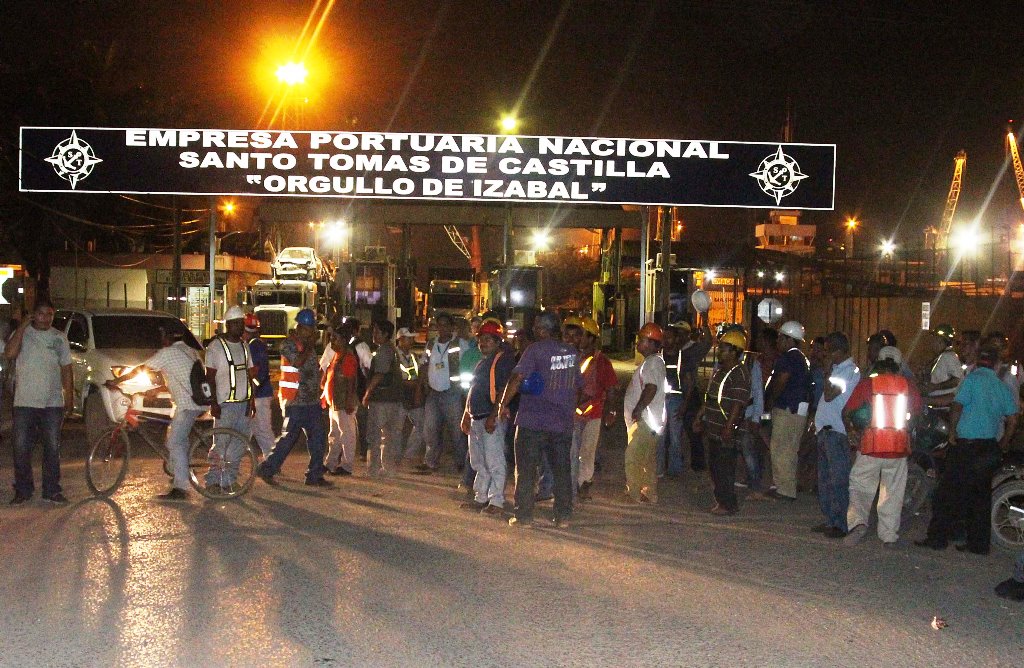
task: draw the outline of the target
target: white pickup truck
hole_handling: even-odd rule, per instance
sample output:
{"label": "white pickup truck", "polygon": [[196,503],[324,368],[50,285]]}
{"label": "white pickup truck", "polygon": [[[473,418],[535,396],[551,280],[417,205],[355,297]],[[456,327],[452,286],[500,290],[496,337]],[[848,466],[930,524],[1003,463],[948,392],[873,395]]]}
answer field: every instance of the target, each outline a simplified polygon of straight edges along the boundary
{"label": "white pickup truck", "polygon": [[[97,391],[105,381],[117,377],[148,359],[161,345],[161,328],[183,332],[185,343],[201,352],[203,348],[181,321],[168,313],[138,309],[58,309],[52,325],[67,334],[73,361],[75,405],[74,412],[85,418],[86,436],[90,444],[104,432],[112,423],[114,413],[109,403],[109,393]],[[173,412],[170,394],[165,391],[156,396],[135,396],[135,408],[146,412],[168,416]]]}

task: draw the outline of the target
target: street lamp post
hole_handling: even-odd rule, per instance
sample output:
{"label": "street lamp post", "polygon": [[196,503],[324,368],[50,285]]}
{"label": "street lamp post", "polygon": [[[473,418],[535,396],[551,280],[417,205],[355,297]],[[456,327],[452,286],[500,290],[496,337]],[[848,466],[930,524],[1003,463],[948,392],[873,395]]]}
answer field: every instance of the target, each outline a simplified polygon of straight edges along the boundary
{"label": "street lamp post", "polygon": [[846,258],[850,260],[853,256],[854,238],[854,233],[859,223],[855,218],[848,218],[845,224],[846,230]]}

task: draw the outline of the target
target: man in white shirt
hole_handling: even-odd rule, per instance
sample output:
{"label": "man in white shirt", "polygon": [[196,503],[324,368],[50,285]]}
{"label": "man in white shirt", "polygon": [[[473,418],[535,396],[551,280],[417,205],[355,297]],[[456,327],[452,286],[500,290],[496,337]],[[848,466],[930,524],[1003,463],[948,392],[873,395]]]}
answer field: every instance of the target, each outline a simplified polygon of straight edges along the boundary
{"label": "man in white shirt", "polygon": [[15,472],[15,495],[10,503],[15,506],[31,499],[34,489],[31,459],[33,446],[32,435],[37,431],[42,441],[43,454],[42,477],[42,496],[44,500],[60,504],[69,503],[60,486],[60,433],[65,413],[73,409],[72,361],[68,340],[64,334],[52,327],[55,310],[47,299],[39,298],[31,315],[26,316],[5,347],[3,355],[7,362],[15,362],[15,392],[13,406],[14,464]]}
{"label": "man in white shirt", "polygon": [[921,391],[928,404],[948,406],[952,401],[965,375],[965,370],[963,364],[952,347],[956,337],[953,325],[943,324],[931,330],[931,341],[935,358],[930,373],[928,382],[922,384]]}
{"label": "man in white shirt", "polygon": [[446,433],[453,446],[453,460],[459,470],[464,464],[468,446],[460,427],[464,406],[464,396],[460,386],[460,370],[459,365],[462,341],[454,336],[454,324],[450,315],[440,313],[435,320],[439,333],[427,345],[420,365],[427,370],[419,376],[424,387],[425,402],[424,407],[423,430],[426,446],[423,463],[414,468],[417,473],[427,474],[437,470],[443,450],[444,442],[442,434]]}
{"label": "man in white shirt", "polygon": [[850,345],[847,336],[840,332],[834,332],[825,337],[825,348],[830,367],[827,373],[822,395],[814,416],[814,426],[817,442],[818,499],[825,521],[812,529],[831,538],[843,538],[848,532],[846,517],[849,504],[849,478],[852,465],[849,442],[842,416],[843,410],[860,380],[860,371],[850,354]]}
{"label": "man in white shirt", "polygon": [[663,329],[654,323],[646,323],[638,333],[637,351],[645,357],[632,376],[624,398],[624,411],[628,440],[625,455],[626,488],[625,499],[633,503],[657,503],[656,451],[659,436],[665,427],[666,419],[665,387],[666,373],[665,361],[660,354],[663,338]]}
{"label": "man in white shirt", "polygon": [[[206,349],[205,361],[207,377],[214,398],[210,411],[215,420],[215,426],[232,429],[244,435],[249,435],[252,430],[252,417],[255,412],[255,400],[250,380],[255,371],[248,344],[243,340],[245,312],[238,306],[232,306],[225,315],[225,333],[212,339]],[[211,448],[219,451],[227,466],[219,471],[212,467],[205,477],[206,486],[216,493],[235,484],[237,469],[245,444],[237,443],[238,439],[232,439],[228,444],[214,443]]]}

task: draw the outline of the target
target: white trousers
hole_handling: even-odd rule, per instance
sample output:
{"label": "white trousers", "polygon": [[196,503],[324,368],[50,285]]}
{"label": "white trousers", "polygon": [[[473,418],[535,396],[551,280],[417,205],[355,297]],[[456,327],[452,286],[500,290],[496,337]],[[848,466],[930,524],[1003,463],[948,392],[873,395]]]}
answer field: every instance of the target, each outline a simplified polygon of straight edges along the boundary
{"label": "white trousers", "polygon": [[329,470],[335,470],[339,465],[351,474],[353,470],[358,441],[358,426],[355,412],[350,414],[343,410],[336,410],[329,410],[330,426],[328,437],[328,452],[325,462],[325,467]]}
{"label": "white trousers", "polygon": [[877,508],[878,522],[877,533],[882,542],[891,543],[898,540],[904,496],[907,479],[907,458],[887,459],[858,454],[850,473],[850,498],[847,522],[849,529],[862,525],[869,526],[871,506],[878,491],[878,503]]}
{"label": "white trousers", "polygon": [[495,430],[491,433],[486,432],[486,419],[472,420],[469,438],[469,450],[470,464],[476,473],[473,485],[476,503],[486,503],[503,508],[505,500],[504,495],[507,473],[505,453],[505,434],[506,424],[504,420],[497,420]]}
{"label": "white trousers", "polygon": [[584,482],[592,482],[594,473],[596,453],[601,435],[602,420],[598,418],[589,420],[577,420],[574,425],[572,448],[571,454],[572,458],[573,489],[575,493],[579,485]]}
{"label": "white trousers", "polygon": [[253,433],[264,457],[268,456],[275,444],[276,438],[272,425],[272,404],[274,397],[255,398],[255,414],[252,423]]}

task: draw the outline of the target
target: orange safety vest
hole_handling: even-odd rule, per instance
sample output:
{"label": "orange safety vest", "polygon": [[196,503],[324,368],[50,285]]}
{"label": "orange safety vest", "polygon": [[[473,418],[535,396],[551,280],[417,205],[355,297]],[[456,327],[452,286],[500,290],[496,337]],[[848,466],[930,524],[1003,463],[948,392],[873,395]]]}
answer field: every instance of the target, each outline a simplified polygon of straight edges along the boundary
{"label": "orange safety vest", "polygon": [[[300,380],[299,369],[293,365],[291,361],[282,354],[281,359],[279,387],[279,396],[280,400],[285,402],[293,400],[297,395]],[[301,353],[301,346],[299,350]]]}
{"label": "orange safety vest", "polygon": [[860,449],[862,454],[880,457],[898,458],[910,454],[909,429],[910,417],[908,399],[909,384],[906,378],[900,374],[890,374],[884,373],[871,378],[871,425],[864,431]]}

